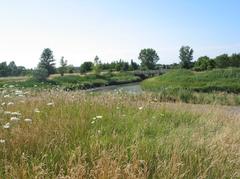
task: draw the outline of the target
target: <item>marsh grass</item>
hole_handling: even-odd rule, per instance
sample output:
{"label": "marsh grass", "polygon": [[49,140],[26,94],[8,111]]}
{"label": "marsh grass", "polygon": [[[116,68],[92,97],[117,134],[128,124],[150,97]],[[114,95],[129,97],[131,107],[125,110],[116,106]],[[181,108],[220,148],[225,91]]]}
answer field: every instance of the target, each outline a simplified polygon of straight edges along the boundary
{"label": "marsh grass", "polygon": [[[6,140],[5,144],[0,144],[0,178],[131,178],[236,178],[240,176],[239,170],[240,162],[239,155],[240,149],[239,114],[234,115],[223,107],[211,106],[198,106],[183,104],[159,103],[148,94],[138,95],[132,95],[121,93],[108,93],[104,94],[54,91],[43,92],[30,92],[24,98],[14,96],[15,92],[5,91],[1,98],[4,103],[11,101],[15,104],[9,106],[3,105],[0,116],[0,123],[2,127],[10,119],[3,111],[18,111],[21,115],[21,120],[11,124],[9,129],[0,128],[0,138]],[[31,118],[33,122],[27,123],[22,119]],[[10,98],[3,98],[6,93],[10,93]],[[39,113],[35,112],[37,107]]]}

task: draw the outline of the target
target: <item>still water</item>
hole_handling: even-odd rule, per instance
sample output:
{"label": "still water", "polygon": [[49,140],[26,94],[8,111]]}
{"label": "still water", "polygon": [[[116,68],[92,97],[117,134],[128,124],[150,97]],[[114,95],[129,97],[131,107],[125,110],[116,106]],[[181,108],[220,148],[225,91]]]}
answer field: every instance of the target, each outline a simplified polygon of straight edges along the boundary
{"label": "still water", "polygon": [[116,85],[101,87],[90,89],[86,91],[93,92],[106,92],[117,91],[119,90],[124,92],[135,93],[141,93],[142,91],[140,84],[141,83],[129,83],[131,84]]}

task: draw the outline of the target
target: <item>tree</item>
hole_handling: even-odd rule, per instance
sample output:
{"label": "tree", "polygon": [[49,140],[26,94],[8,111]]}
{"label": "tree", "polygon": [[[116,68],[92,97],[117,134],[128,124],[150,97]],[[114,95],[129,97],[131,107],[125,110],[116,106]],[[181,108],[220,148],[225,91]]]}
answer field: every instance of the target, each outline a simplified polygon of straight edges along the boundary
{"label": "tree", "polygon": [[64,60],[64,57],[61,57],[60,62],[60,66],[59,71],[62,77],[63,75],[64,77],[64,73],[66,72],[67,63],[67,60]]}
{"label": "tree", "polygon": [[232,54],[232,56],[230,58],[230,62],[232,67],[240,67],[240,54]]}
{"label": "tree", "polygon": [[9,75],[9,70],[8,66],[6,62],[2,62],[1,64],[0,62],[0,75],[1,77],[5,77]]}
{"label": "tree", "polygon": [[88,61],[86,62],[84,62],[80,67],[80,73],[84,73],[88,72],[92,70],[94,65],[92,62]]}
{"label": "tree", "polygon": [[230,66],[231,66],[230,59],[228,55],[227,54],[223,54],[221,55],[216,57],[214,60],[216,63],[216,67],[219,68],[226,68]]}
{"label": "tree", "polygon": [[155,68],[155,66],[159,59],[159,57],[154,49],[149,48],[147,49],[142,49],[139,55],[139,57],[138,57],[141,62],[141,65],[143,68],[150,69],[150,70]]}
{"label": "tree", "polygon": [[198,58],[197,62],[194,64],[194,69],[197,71],[211,70],[212,69],[215,67],[215,62],[208,57],[207,56],[203,56],[203,57]]}
{"label": "tree", "polygon": [[48,72],[48,77],[51,74],[55,73],[55,63],[54,63],[55,61],[52,50],[48,48],[47,48],[45,49],[44,49],[41,55],[39,65],[38,63],[38,68],[42,68],[47,70]]}
{"label": "tree", "polygon": [[133,71],[138,69],[139,65],[135,62],[132,60],[131,59],[130,67],[131,71],[132,69]]}
{"label": "tree", "polygon": [[180,64],[182,69],[183,68],[190,69],[192,67],[193,53],[193,49],[192,49],[188,46],[182,46],[180,50],[180,55],[179,57],[181,61]]}
{"label": "tree", "polygon": [[97,55],[94,59],[94,71],[96,75],[99,75],[101,72],[101,61],[100,61],[98,56]]}

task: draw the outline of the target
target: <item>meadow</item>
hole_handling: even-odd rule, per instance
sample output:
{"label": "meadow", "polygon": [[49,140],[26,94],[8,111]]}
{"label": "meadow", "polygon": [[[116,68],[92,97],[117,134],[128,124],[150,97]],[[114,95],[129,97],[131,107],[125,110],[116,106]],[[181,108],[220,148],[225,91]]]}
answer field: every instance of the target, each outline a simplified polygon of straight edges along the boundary
{"label": "meadow", "polygon": [[0,178],[133,178],[240,178],[240,134],[239,130],[240,124],[239,118],[240,114],[238,110],[232,111],[232,108],[213,105],[195,105],[180,103],[165,103],[148,93],[133,95],[119,92],[109,93],[88,93],[76,91],[69,92],[49,89],[38,91],[31,89],[21,91],[12,86],[4,88],[1,92],[0,135]]}
{"label": "meadow", "polygon": [[163,101],[169,101],[174,102],[179,101],[188,103],[201,104],[211,104],[234,105],[240,105],[240,68],[228,68],[226,69],[215,69],[210,71],[198,72],[183,69],[179,70],[172,70],[163,75],[148,79],[141,82],[141,87],[146,91],[154,92],[158,94],[159,98]]}

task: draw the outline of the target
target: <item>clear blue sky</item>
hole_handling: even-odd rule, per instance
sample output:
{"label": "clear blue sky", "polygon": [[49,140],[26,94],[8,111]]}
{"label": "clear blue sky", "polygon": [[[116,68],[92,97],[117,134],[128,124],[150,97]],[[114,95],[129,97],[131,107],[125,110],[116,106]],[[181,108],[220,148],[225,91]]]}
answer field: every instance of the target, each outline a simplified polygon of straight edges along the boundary
{"label": "clear blue sky", "polygon": [[0,61],[8,61],[12,60],[16,61],[17,65],[23,65],[27,67],[35,67],[39,61],[39,57],[43,49],[48,47],[53,50],[55,57],[58,61],[62,55],[72,64],[79,66],[83,61],[92,60],[97,54],[103,62],[121,59],[119,58],[128,60],[133,59],[137,61],[139,51],[143,48],[154,48],[158,53],[160,57],[160,63],[171,63],[179,61],[178,56],[179,48],[183,45],[190,45],[195,51],[194,55],[195,59],[200,56],[205,55],[213,57],[219,54],[240,52],[240,0],[20,0],[0,0]]}

